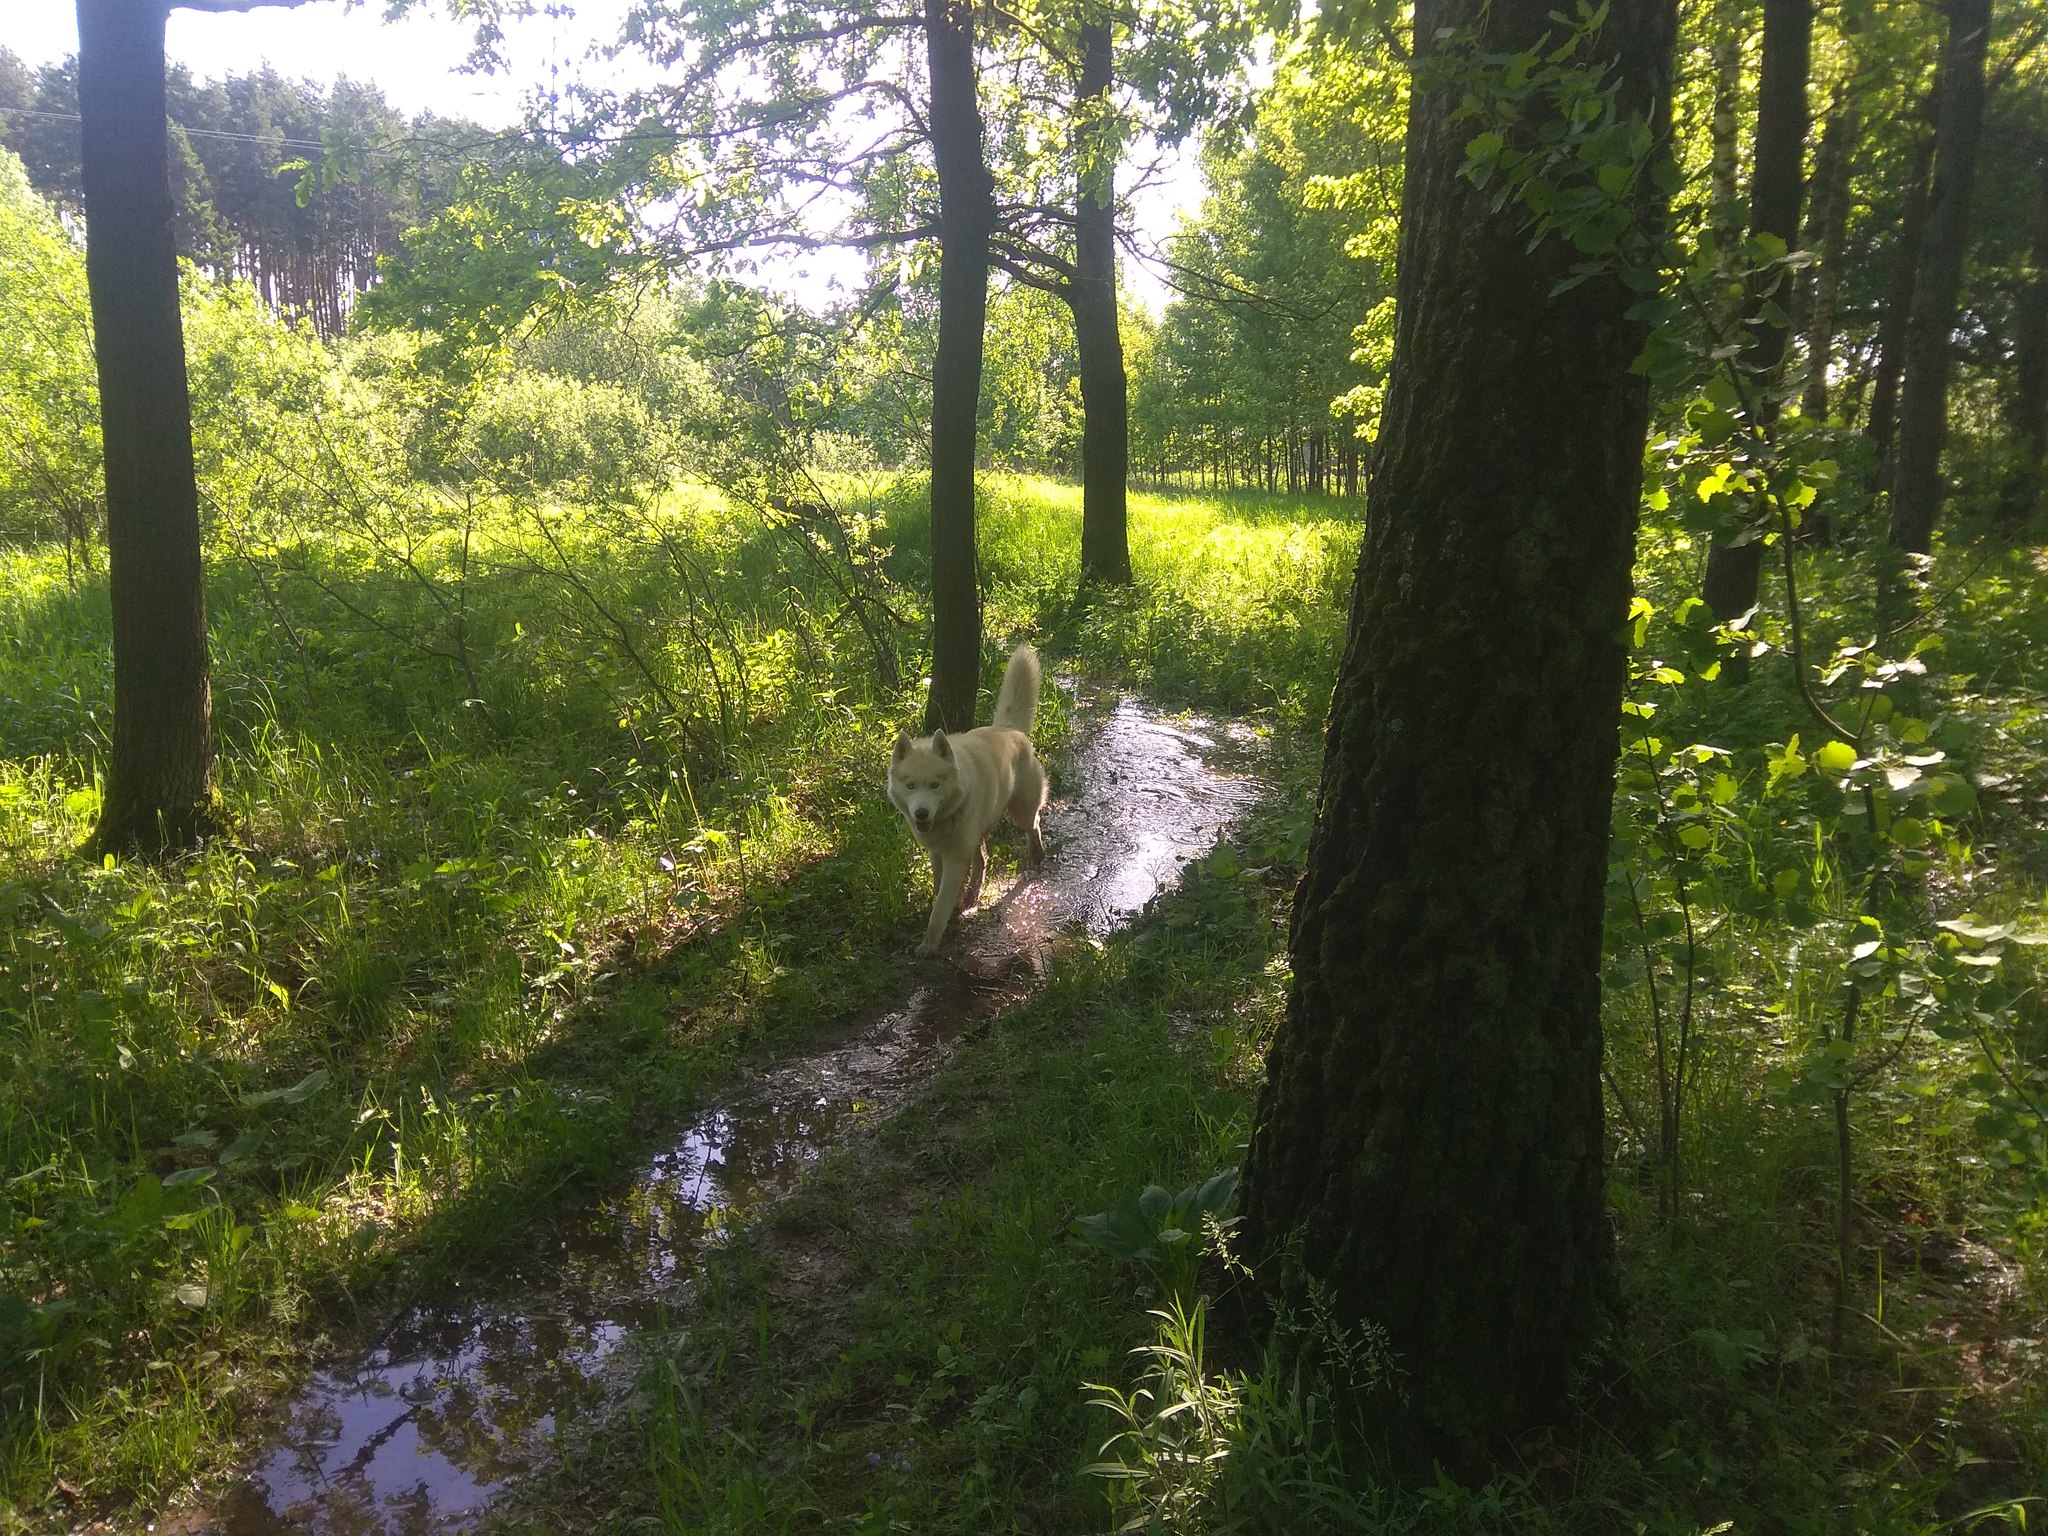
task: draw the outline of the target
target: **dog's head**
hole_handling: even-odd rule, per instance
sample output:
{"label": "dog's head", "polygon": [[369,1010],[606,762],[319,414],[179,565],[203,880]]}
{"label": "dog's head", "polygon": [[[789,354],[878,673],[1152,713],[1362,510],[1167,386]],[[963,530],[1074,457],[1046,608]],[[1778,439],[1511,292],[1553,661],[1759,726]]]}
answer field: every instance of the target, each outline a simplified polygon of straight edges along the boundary
{"label": "dog's head", "polygon": [[939,823],[958,805],[960,793],[958,766],[953,749],[944,732],[916,741],[900,733],[894,747],[888,780],[888,790],[890,799],[917,832],[926,832]]}

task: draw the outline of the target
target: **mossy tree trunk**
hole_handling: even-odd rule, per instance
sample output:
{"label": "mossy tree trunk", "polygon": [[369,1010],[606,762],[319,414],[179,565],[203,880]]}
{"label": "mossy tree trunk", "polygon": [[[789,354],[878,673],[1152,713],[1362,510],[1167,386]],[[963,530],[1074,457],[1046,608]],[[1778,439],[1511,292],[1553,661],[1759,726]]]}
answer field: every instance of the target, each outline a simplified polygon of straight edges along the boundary
{"label": "mossy tree trunk", "polygon": [[87,227],[87,264],[103,428],[113,643],[114,715],[104,803],[92,844],[98,851],[155,853],[192,846],[210,827],[214,808],[214,756],[200,527],[169,171],[164,42],[166,7],[157,0],[78,0],[82,183]]}
{"label": "mossy tree trunk", "polygon": [[[1294,983],[1261,1096],[1243,1191],[1247,1251],[1276,1290],[1320,1280],[1344,1315],[1382,1325],[1406,1375],[1407,1413],[1396,1437],[1420,1454],[1476,1452],[1561,1414],[1572,1373],[1605,1326],[1613,1296],[1613,1256],[1604,1203],[1599,974],[1601,924],[1647,399],[1627,286],[1611,275],[1554,293],[1578,256],[1562,238],[1531,246],[1520,211],[1495,212],[1458,170],[1475,126],[1454,119],[1462,88],[1428,56],[1448,29],[1476,28],[1479,55],[1520,52],[1553,29],[1554,0],[1422,0],[1413,31],[1422,44],[1407,140],[1396,347],[1341,669],[1329,719],[1318,815],[1291,929]],[[1665,121],[1676,4],[1615,6],[1597,48],[1619,71],[1622,109]]]}
{"label": "mossy tree trunk", "polygon": [[963,0],[926,0],[924,15],[931,99],[930,126],[940,193],[939,333],[933,372],[930,506],[934,637],[932,675],[924,719],[925,730],[965,730],[973,726],[981,660],[982,620],[976,555],[975,459],[987,302],[989,244],[995,221],[992,181],[986,163],[978,98],[972,11]]}

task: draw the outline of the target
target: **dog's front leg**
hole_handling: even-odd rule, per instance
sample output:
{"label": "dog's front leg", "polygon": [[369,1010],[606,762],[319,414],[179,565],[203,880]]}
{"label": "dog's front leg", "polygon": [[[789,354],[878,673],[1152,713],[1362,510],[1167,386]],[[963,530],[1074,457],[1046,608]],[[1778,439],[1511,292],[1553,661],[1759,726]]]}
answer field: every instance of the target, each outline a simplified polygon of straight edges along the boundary
{"label": "dog's front leg", "polygon": [[926,936],[916,953],[920,956],[929,956],[938,952],[946,927],[958,904],[968,873],[968,865],[964,859],[947,858],[942,860],[935,853],[935,883],[934,902]]}

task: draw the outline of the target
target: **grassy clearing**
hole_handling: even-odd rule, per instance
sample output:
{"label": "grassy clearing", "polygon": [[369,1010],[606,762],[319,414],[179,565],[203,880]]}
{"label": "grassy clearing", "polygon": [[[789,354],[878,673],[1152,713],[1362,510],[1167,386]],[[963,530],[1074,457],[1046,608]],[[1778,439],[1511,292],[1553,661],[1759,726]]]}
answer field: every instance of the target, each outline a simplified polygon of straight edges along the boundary
{"label": "grassy clearing", "polygon": [[[1260,714],[1293,729],[1319,729],[1335,670],[1359,537],[1356,502],[1262,494],[1131,493],[1129,519],[1135,585],[1128,592],[1079,595],[1080,487],[1030,477],[1001,477],[989,484],[980,515],[987,623],[993,632],[1048,632],[1085,673],[1123,684],[1167,705]],[[893,504],[892,530],[905,553],[921,550],[922,531],[905,502]]]}
{"label": "grassy clearing", "polygon": [[[1357,530],[1341,503],[1134,497],[1135,591],[1077,599],[1078,493],[1043,481],[996,480],[985,520],[991,678],[1011,637],[1170,701],[1274,720],[1279,791],[1267,811],[1132,932],[1066,957],[1035,1001],[971,1041],[908,1109],[826,1161],[796,1200],[706,1259],[697,1302],[648,1348],[642,1407],[522,1492],[507,1527],[679,1531],[1101,1529],[1134,1517],[1174,1530],[1943,1530],[2002,1524],[2048,1489],[2047,1230],[2022,1123],[2001,1119],[1982,1053],[1880,997],[1852,1101],[1859,1251],[1844,1339],[1831,1338],[1835,1144],[1822,1064],[1868,841],[1826,773],[1784,767],[1801,712],[1774,657],[1748,692],[1654,682],[1659,763],[1695,740],[1722,750],[1693,774],[1707,843],[1686,854],[1701,935],[1682,1203],[1661,1215],[1653,1139],[1630,1125],[1656,1102],[1651,974],[1669,1007],[1673,951],[1619,904],[1608,942],[1613,1183],[1628,1327],[1586,1377],[1586,1419],[1486,1487],[1385,1483],[1340,1381],[1377,1368],[1359,1339],[1311,1316],[1259,1351],[1208,1319],[1202,1296],[1075,1243],[1067,1224],[1154,1181],[1174,1189],[1235,1163],[1285,984],[1281,942]],[[231,840],[168,870],[79,865],[103,713],[104,598],[49,550],[11,552],[0,610],[0,1168],[5,1497],[16,1525],[62,1511],[58,1477],[116,1508],[169,1501],[232,1454],[251,1411],[316,1342],[492,1259],[535,1216],[628,1164],[711,1087],[773,1059],[895,986],[925,879],[873,783],[916,686],[890,692],[766,530],[705,503],[673,501],[659,526],[713,585],[682,588],[674,547],[614,512],[553,513],[551,543],[525,508],[441,533],[413,570],[347,541],[219,559],[213,581]],[[1929,734],[1983,786],[1974,808],[1939,819],[1912,899],[1932,911],[2033,920],[2048,871],[2034,566],[2028,553],[1997,557],[1946,608],[1923,709]],[[2031,949],[1968,994],[2021,1081],[2048,1059]],[[1616,852],[1660,922],[1675,855],[1642,826],[1694,815],[1667,766],[1658,801],[1624,781]],[[1682,656],[1696,551],[1661,531],[1644,541],[1645,660]],[[1869,603],[1852,550],[1810,560],[1815,646],[1854,634]],[[899,602],[922,578],[911,486],[885,497],[885,552]],[[649,641],[628,655],[607,615]]]}
{"label": "grassy clearing", "polygon": [[[0,1506],[17,1522],[76,1503],[165,1503],[235,1455],[240,1427],[322,1335],[343,1339],[459,1270],[481,1269],[535,1217],[626,1166],[708,1088],[775,1058],[894,986],[927,878],[874,783],[893,730],[916,713],[915,685],[890,691],[810,568],[771,531],[707,498],[673,498],[656,511],[495,505],[398,548],[351,523],[319,537],[221,538],[210,575],[224,800],[236,831],[201,856],[167,867],[83,865],[73,854],[92,823],[106,715],[104,584],[69,576],[58,548],[0,550],[0,1400]],[[1155,563],[1147,605],[1223,613],[1222,574],[1193,557]],[[1200,554],[1202,533],[1236,537],[1228,507],[1160,504]],[[1044,635],[1063,617],[1005,597],[1014,630]],[[920,551],[909,539],[892,556],[912,620]],[[1017,488],[996,526],[1026,537],[1030,489]],[[1066,721],[1053,700],[1040,734],[1056,748]]]}

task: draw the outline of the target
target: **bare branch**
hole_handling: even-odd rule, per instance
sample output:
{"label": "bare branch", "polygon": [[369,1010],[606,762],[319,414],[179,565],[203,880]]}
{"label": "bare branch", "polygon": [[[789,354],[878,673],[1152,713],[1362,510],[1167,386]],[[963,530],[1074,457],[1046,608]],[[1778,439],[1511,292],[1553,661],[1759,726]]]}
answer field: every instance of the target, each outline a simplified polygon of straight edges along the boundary
{"label": "bare branch", "polygon": [[1066,300],[1070,299],[1072,286],[1070,282],[1051,277],[992,247],[990,261],[993,266],[1021,284]]}

